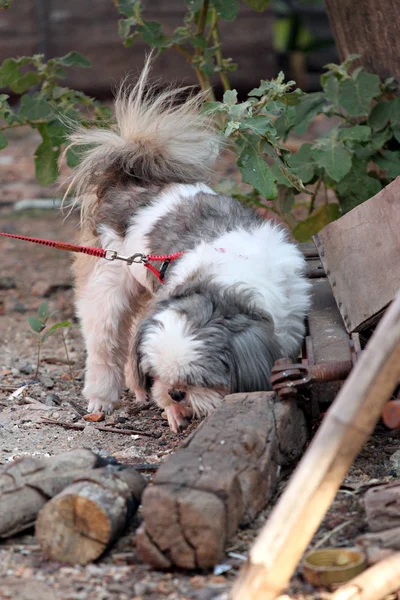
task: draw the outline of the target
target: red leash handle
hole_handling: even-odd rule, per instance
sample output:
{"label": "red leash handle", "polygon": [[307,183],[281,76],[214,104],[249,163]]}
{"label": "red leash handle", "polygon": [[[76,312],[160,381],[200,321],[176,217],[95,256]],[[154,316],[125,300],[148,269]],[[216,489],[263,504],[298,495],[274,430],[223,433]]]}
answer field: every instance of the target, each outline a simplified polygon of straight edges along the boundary
{"label": "red leash handle", "polygon": [[48,240],[33,238],[14,234],[4,233],[0,232],[1,236],[12,238],[35,243],[49,247],[51,247],[62,250],[80,253],[83,253],[101,258],[105,258],[106,254],[106,250],[101,248],[81,246],[73,244]]}

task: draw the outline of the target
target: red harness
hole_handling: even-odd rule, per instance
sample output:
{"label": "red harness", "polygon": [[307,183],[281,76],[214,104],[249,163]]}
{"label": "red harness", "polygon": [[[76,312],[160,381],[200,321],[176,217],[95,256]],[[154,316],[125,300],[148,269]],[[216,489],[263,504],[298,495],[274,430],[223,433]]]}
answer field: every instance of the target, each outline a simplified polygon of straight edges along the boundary
{"label": "red harness", "polygon": [[[164,283],[165,275],[169,265],[175,260],[185,253],[182,251],[167,255],[145,255],[141,253],[136,253],[131,256],[123,256],[114,250],[92,247],[83,246],[50,240],[41,239],[0,232],[0,236],[12,238],[35,243],[67,251],[86,254],[111,261],[117,260],[121,260],[130,265],[134,263],[141,263],[156,276],[160,283]],[[150,262],[163,262],[159,271]]]}

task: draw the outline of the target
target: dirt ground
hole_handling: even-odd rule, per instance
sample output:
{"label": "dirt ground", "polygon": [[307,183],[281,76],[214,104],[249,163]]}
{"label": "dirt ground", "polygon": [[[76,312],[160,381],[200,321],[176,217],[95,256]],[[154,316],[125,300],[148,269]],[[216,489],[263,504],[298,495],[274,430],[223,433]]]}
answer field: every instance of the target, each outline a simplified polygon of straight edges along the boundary
{"label": "dirt ground", "polygon": [[[116,428],[133,429],[150,433],[152,437],[101,432],[81,418],[86,409],[81,393],[85,355],[79,328],[70,328],[67,337],[67,349],[74,377],[72,382],[61,335],[57,334],[47,339],[43,348],[37,383],[33,382],[36,366],[36,338],[30,331],[27,318],[34,315],[40,303],[46,300],[51,310],[58,310],[54,320],[74,319],[69,253],[0,238],[0,464],[4,465],[22,456],[51,456],[74,448],[87,447],[130,465],[146,465],[145,476],[150,479],[154,471],[197,425],[193,424],[181,435],[171,433],[159,410],[151,405],[139,411],[129,394],[124,394],[120,408],[105,421]],[[249,528],[241,529],[231,541],[221,565],[213,573],[155,572],[139,560],[135,548],[135,530],[140,520],[140,510],[129,530],[101,560],[85,567],[64,565],[47,559],[40,550],[32,531],[0,542],[0,598],[82,600],[190,600],[226,599],[239,568],[269,511],[269,506]],[[77,237],[77,215],[73,214],[65,221],[57,208],[43,209],[21,205],[21,200],[53,198],[57,190],[40,188],[34,180],[32,155],[36,144],[35,135],[24,132],[14,132],[9,147],[0,153],[0,231],[74,242]],[[350,546],[367,527],[363,506],[363,495],[370,486],[389,481],[400,475],[400,462],[391,456],[400,448],[397,432],[388,432],[380,425],[357,459],[311,544]],[[321,592],[304,582],[299,569],[293,579],[289,593],[298,600],[319,598]],[[83,430],[77,431],[43,423],[43,418],[85,425]],[[24,383],[28,384],[26,397],[11,397],[12,392]],[[274,502],[285,485],[287,479],[280,484]],[[226,170],[234,172],[228,161]]]}

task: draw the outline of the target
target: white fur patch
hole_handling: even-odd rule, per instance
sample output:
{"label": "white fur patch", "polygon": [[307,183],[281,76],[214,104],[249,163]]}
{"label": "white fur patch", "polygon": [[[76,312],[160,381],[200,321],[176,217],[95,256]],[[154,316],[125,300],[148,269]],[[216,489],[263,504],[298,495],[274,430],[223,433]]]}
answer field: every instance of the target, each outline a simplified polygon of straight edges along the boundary
{"label": "white fur patch", "polygon": [[189,366],[200,359],[201,342],[197,340],[191,335],[187,321],[183,316],[171,309],[167,309],[157,315],[157,320],[160,326],[149,331],[144,337],[141,349],[145,357],[143,367],[146,371],[155,368],[159,378],[166,384],[172,385],[181,380],[185,380],[185,374]]}
{"label": "white fur patch", "polygon": [[[124,250],[125,254],[130,255],[139,252],[146,254],[150,254],[149,242],[147,237],[158,220],[166,216],[178,204],[185,198],[188,202],[200,192],[211,194],[215,194],[215,192],[205,184],[200,183],[198,184],[175,184],[169,187],[152,201],[150,206],[145,207],[138,212],[132,220],[125,239],[125,245]],[[149,284],[147,278],[147,270],[140,264],[133,264],[129,268],[136,279],[145,287],[149,289]]]}
{"label": "white fur patch", "polygon": [[304,327],[302,323],[310,304],[309,292],[311,283],[304,277],[305,262],[303,255],[295,245],[287,241],[286,232],[280,227],[266,220],[261,226],[249,232],[241,228],[227,233],[210,243],[201,242],[195,249],[184,254],[171,273],[165,285],[165,290],[171,293],[176,286],[181,284],[199,270],[208,278],[223,286],[242,285],[246,289],[252,289],[258,293],[257,305],[263,310],[269,313],[274,321],[275,331],[282,348],[282,355],[290,355],[297,350],[304,333]]}

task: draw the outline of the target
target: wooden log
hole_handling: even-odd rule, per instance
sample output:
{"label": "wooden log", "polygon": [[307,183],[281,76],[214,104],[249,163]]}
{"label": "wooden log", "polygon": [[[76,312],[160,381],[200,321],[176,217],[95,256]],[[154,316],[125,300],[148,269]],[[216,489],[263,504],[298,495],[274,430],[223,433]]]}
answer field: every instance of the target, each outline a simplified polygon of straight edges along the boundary
{"label": "wooden log", "polygon": [[57,494],[74,480],[81,472],[86,471],[104,463],[100,457],[88,449],[78,449],[46,459],[28,457],[15,461],[0,470],[0,538],[5,538],[15,534],[33,525],[39,511],[49,499]]}
{"label": "wooden log", "polygon": [[240,573],[233,590],[232,600],[272,600],[286,587],[294,570],[337,492],[350,466],[377,423],[383,408],[400,378],[400,296],[399,294],[376,329],[370,341],[328,412],[316,435],[250,551],[249,560]]}
{"label": "wooden log", "polygon": [[[375,0],[365,0],[357,3],[357,11],[352,0],[326,0],[325,4],[341,60],[345,59],[350,54],[360,54],[359,63],[367,70],[377,74],[384,80],[389,77],[395,77],[400,83],[400,53],[397,42],[398,36],[398,0],[380,0],[378,9]],[[388,53],[388,48],[392,49]]]}
{"label": "wooden log", "polygon": [[73,564],[86,564],[98,558],[119,536],[139,506],[142,493],[146,483],[143,477],[133,468],[122,468],[119,466],[109,465],[100,469],[95,469],[81,476],[46,504],[40,511],[36,522],[35,533],[42,550],[50,559]]}
{"label": "wooden log", "polygon": [[396,481],[389,484],[379,486],[369,489],[365,495],[364,500],[367,520],[370,531],[377,532],[393,528],[400,528],[400,482]]}
{"label": "wooden log", "polygon": [[338,220],[327,225],[314,239],[342,317],[348,332],[360,331],[377,322],[388,305],[394,298],[400,286],[400,245],[398,239],[398,231],[400,227],[400,177],[399,177],[372,198],[355,208]]}
{"label": "wooden log", "polygon": [[185,569],[208,568],[214,565],[221,559],[226,543],[240,524],[249,523],[267,503],[276,489],[282,467],[296,460],[303,449],[307,438],[307,430],[304,415],[294,402],[280,402],[272,392],[258,392],[249,394],[237,394],[226,397],[224,403],[208,417],[178,451],[160,467],[151,485],[145,490],[142,501],[144,522],[138,530],[137,545],[142,558],[156,568],[168,568],[174,565]]}
{"label": "wooden log", "polygon": [[371,567],[350,581],[336,590],[331,596],[331,600],[382,600],[390,594],[400,589],[400,553],[396,553]]}
{"label": "wooden log", "polygon": [[357,544],[361,545],[363,548],[367,549],[372,546],[378,548],[383,548],[387,549],[400,550],[400,527],[391,527],[393,528],[372,533],[367,533],[362,535],[357,538]]}

